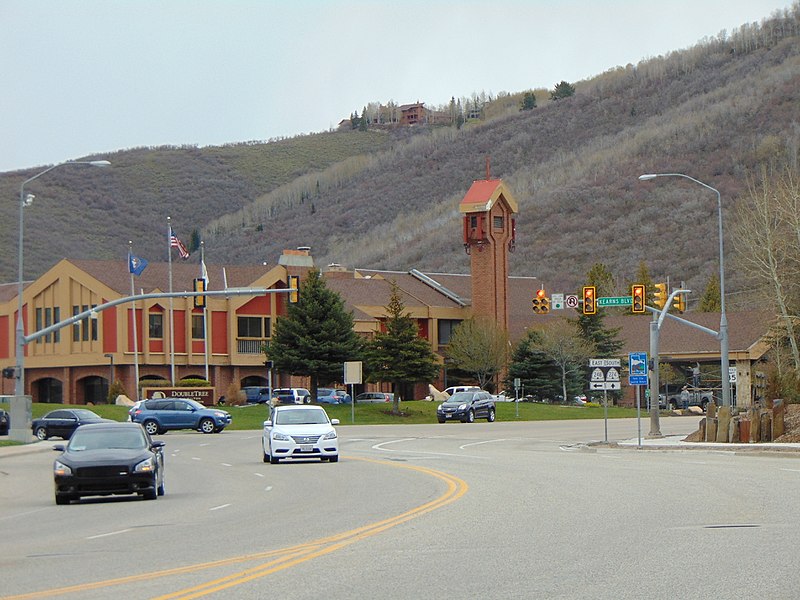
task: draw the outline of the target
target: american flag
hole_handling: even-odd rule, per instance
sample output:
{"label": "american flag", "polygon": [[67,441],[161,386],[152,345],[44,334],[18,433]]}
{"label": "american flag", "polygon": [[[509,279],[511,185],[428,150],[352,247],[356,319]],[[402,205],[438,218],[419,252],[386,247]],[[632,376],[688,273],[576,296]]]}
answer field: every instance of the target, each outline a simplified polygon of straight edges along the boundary
{"label": "american flag", "polygon": [[170,247],[178,248],[179,253],[182,259],[189,259],[190,254],[185,246],[177,237],[171,227],[170,229]]}

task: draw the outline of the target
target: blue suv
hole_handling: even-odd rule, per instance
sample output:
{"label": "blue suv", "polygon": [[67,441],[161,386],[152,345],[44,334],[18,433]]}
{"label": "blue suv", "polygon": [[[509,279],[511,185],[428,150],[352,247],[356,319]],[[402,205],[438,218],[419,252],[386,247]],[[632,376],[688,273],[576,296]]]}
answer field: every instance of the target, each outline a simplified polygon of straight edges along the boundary
{"label": "blue suv", "polygon": [[225,427],[231,423],[231,416],[228,412],[214,408],[210,409],[193,400],[177,398],[148,399],[133,408],[129,411],[130,420],[141,424],[150,435],[161,434],[169,430],[188,429],[194,429],[208,434],[221,432]]}

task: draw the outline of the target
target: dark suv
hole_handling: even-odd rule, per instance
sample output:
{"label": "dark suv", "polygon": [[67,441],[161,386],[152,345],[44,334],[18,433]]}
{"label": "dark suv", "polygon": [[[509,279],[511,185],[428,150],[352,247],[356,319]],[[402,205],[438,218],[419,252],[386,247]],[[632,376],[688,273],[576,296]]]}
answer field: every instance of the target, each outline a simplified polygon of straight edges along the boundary
{"label": "dark suv", "polygon": [[480,390],[476,391],[463,391],[455,393],[437,408],[437,419],[439,423],[457,419],[463,422],[474,422],[475,418],[485,418],[490,422],[495,421],[495,403],[491,395],[485,391]]}
{"label": "dark suv", "polygon": [[210,409],[193,400],[176,398],[148,399],[129,411],[131,421],[141,423],[150,435],[163,433],[169,430],[192,429],[207,433],[218,433],[231,423],[231,416],[228,412],[214,408]]}

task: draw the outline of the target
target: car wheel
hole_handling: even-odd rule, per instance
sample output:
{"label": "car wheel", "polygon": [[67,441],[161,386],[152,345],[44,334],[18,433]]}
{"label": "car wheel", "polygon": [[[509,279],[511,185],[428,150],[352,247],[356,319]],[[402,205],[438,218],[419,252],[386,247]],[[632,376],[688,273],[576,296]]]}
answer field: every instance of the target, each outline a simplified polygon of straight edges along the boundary
{"label": "car wheel", "polygon": [[70,504],[71,497],[67,496],[67,495],[55,493],[55,501],[57,505],[66,505]]}
{"label": "car wheel", "polygon": [[48,437],[47,431],[45,427],[38,427],[35,432],[35,436],[40,440],[43,441],[47,440],[49,436]]}
{"label": "car wheel", "polygon": [[494,408],[490,408],[488,412],[487,419],[488,422],[494,422],[496,417],[495,410]]}
{"label": "car wheel", "polygon": [[216,427],[212,419],[208,418],[205,418],[200,421],[199,426],[200,431],[206,434],[214,433]]}
{"label": "car wheel", "polygon": [[146,490],[142,495],[143,499],[146,500],[155,500],[157,497],[157,491],[155,490]]}
{"label": "car wheel", "polygon": [[277,457],[273,456],[269,456],[269,460],[270,464],[278,464],[279,460]]}
{"label": "car wheel", "polygon": [[162,478],[161,482],[157,487],[157,495],[160,496],[164,496],[165,494],[165,485],[163,477]]}
{"label": "car wheel", "polygon": [[707,400],[703,400],[701,403],[701,407],[703,412],[706,412],[707,410],[708,402]]}
{"label": "car wheel", "polygon": [[437,422],[441,424],[445,423],[445,419],[441,418],[437,419],[439,421]]}
{"label": "car wheel", "polygon": [[475,416],[474,412],[471,408],[467,413],[466,422],[473,423],[475,420]]}
{"label": "car wheel", "polygon": [[157,422],[153,420],[148,420],[144,422],[143,426],[149,435],[154,435],[161,432]]}
{"label": "car wheel", "polygon": [[337,455],[333,455],[328,457],[329,462],[333,462],[332,463],[338,462],[339,459],[338,454]]}

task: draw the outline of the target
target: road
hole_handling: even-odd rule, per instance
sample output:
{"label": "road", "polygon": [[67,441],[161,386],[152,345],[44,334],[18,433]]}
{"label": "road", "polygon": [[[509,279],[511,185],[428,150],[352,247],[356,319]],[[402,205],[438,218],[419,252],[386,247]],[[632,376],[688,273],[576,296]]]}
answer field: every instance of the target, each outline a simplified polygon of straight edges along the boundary
{"label": "road", "polygon": [[[573,421],[340,427],[342,460],[334,464],[313,462],[272,465],[261,462],[259,432],[171,433],[159,437],[167,444],[167,494],[158,500],[98,499],[60,507],[53,502],[51,465],[56,453],[40,452],[0,460],[0,598],[309,598],[689,598],[795,598],[800,585],[799,530],[792,506],[800,491],[800,455],[748,455],[715,451],[655,451],[587,446],[579,442],[604,439],[603,421]],[[636,420],[610,420],[609,439],[636,438]],[[662,418],[663,433],[689,433],[697,419]]]}

